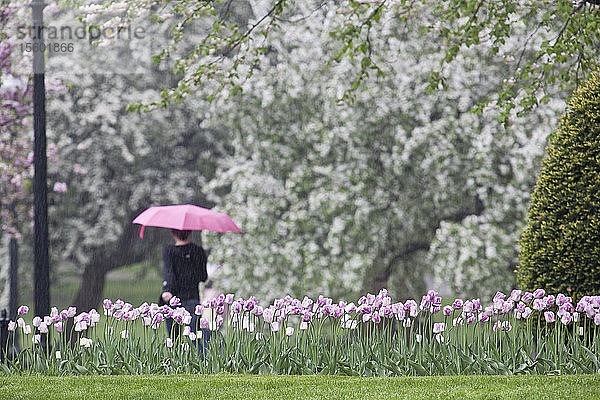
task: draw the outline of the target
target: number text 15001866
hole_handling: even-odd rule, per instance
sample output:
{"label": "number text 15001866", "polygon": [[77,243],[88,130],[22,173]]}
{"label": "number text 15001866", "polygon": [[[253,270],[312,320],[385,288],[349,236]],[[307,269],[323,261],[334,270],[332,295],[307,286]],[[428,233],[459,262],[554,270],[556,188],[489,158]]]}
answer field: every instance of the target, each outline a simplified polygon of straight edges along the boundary
{"label": "number text 15001866", "polygon": [[36,43],[29,42],[25,43],[21,43],[20,45],[22,53],[29,52],[35,52],[40,51],[44,52],[47,51],[51,53],[69,53],[73,52],[74,48],[74,43],[70,42],[63,42],[41,43]]}

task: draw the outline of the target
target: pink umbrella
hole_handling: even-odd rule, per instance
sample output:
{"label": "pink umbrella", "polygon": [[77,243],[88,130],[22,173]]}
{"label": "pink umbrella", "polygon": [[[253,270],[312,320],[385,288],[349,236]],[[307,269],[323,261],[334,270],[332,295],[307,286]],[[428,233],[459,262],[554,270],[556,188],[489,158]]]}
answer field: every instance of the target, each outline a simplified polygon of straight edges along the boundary
{"label": "pink umbrella", "polygon": [[145,226],[149,226],[169,228],[181,230],[205,230],[217,232],[242,232],[228,215],[216,212],[209,209],[187,204],[188,205],[175,205],[150,207],[135,218],[132,223],[142,225],[140,232],[140,238],[143,238],[143,234]]}

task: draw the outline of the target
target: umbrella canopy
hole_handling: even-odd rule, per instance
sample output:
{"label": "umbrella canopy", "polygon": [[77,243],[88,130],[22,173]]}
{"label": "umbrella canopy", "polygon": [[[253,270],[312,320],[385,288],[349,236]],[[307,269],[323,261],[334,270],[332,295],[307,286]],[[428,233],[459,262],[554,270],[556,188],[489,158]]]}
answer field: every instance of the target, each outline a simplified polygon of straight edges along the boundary
{"label": "umbrella canopy", "polygon": [[132,223],[142,225],[140,232],[140,238],[143,238],[143,234],[145,226],[161,227],[182,230],[205,230],[217,232],[242,232],[228,215],[197,206],[187,204],[185,205],[175,205],[150,207],[135,218]]}

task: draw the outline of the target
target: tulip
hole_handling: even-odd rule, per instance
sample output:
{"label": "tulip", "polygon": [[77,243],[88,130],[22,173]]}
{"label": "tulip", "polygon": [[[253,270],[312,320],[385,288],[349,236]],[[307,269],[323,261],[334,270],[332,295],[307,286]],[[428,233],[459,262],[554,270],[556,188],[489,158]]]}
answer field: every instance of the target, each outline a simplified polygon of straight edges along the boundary
{"label": "tulip", "polygon": [[25,322],[23,318],[18,318],[17,321],[17,325],[21,328],[23,328],[25,326]]}
{"label": "tulip", "polygon": [[276,321],[275,321],[271,323],[271,329],[274,333],[275,332],[279,331],[280,327],[280,323]]}
{"label": "tulip", "polygon": [[566,313],[562,315],[561,319],[561,323],[565,324],[563,325],[567,325],[572,321],[572,317],[571,314],[567,313]]}
{"label": "tulip", "polygon": [[454,300],[452,307],[457,310],[463,309],[462,308],[464,304],[463,300],[459,298]]}
{"label": "tulip", "polygon": [[202,329],[207,329],[209,326],[210,325],[208,320],[205,318],[200,318],[199,321],[199,327]]}
{"label": "tulip", "polygon": [[594,316],[594,322],[596,326],[600,325],[600,313]]}
{"label": "tulip", "polygon": [[286,327],[286,336],[290,336],[293,335],[294,332],[294,328],[292,327]]}
{"label": "tulip", "polygon": [[533,293],[533,297],[537,299],[540,299],[544,297],[545,295],[545,290],[543,289],[536,289]]}
{"label": "tulip", "polygon": [[443,315],[446,316],[450,316],[452,312],[453,308],[453,307],[448,305],[443,307]]}
{"label": "tulip", "polygon": [[510,299],[514,301],[514,302],[518,302],[520,299],[522,292],[521,290],[517,289],[511,291]]}
{"label": "tulip", "polygon": [[32,321],[33,326],[37,328],[38,328],[42,320],[39,316],[35,316]]}
{"label": "tulip", "polygon": [[32,330],[30,325],[25,325],[23,328],[24,335],[25,334],[31,334],[31,332]]}
{"label": "tulip", "polygon": [[376,323],[380,323],[381,322],[381,318],[379,313],[376,312],[372,314],[371,317],[372,322]]}
{"label": "tulip", "polygon": [[56,332],[61,333],[63,330],[63,325],[62,321],[59,321],[55,323],[54,328]]}
{"label": "tulip", "polygon": [[57,360],[60,360],[61,358],[61,353],[60,351],[56,351],[55,355]]}
{"label": "tulip", "polygon": [[40,334],[41,333],[48,333],[48,326],[47,324],[42,322],[39,327]]}
{"label": "tulip", "polygon": [[173,346],[173,340],[170,338],[166,338],[166,347],[168,348],[172,348]]}
{"label": "tulip", "polygon": [[23,305],[19,307],[17,312],[19,316],[23,315],[28,313],[29,309],[29,307],[25,305]]}
{"label": "tulip", "polygon": [[531,302],[533,299],[533,294],[529,292],[525,292],[521,298],[521,302],[522,301],[527,304]]}
{"label": "tulip", "polygon": [[10,331],[15,331],[17,327],[17,323],[11,320],[10,322],[9,320],[8,329]]}
{"label": "tulip", "polygon": [[195,341],[196,339],[196,334],[194,332],[190,332],[188,336],[191,341]]}
{"label": "tulip", "polygon": [[194,309],[194,314],[198,315],[202,315],[202,311],[204,310],[204,306],[203,308],[202,304],[198,304],[196,307],[195,311]]}
{"label": "tulip", "polygon": [[36,344],[40,343],[41,339],[41,335],[39,334],[35,334],[34,336],[33,334],[32,341],[35,345]]}
{"label": "tulip", "polygon": [[551,311],[546,311],[545,313],[544,311],[544,316],[545,320],[547,323],[551,323],[555,322],[555,314]]}
{"label": "tulip", "polygon": [[305,330],[308,329],[308,323],[303,321],[303,322],[300,323],[299,327],[301,330]]}
{"label": "tulip", "polygon": [[433,329],[433,333],[436,334],[443,332],[445,329],[445,323],[434,323]]}
{"label": "tulip", "polygon": [[175,296],[174,296],[169,300],[169,304],[171,307],[175,307],[181,305],[181,302],[179,298]]}

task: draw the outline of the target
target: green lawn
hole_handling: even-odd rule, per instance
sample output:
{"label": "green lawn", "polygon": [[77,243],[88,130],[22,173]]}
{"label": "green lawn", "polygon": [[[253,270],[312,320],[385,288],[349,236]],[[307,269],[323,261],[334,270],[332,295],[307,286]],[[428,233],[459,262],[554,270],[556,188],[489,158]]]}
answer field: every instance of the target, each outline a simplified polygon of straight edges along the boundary
{"label": "green lawn", "polygon": [[0,378],[0,399],[111,399],[220,399],[353,399],[416,399],[528,399],[600,399],[600,375],[556,376],[523,376],[509,377],[487,376],[434,377],[366,378],[327,376],[242,376],[238,375],[186,376],[98,376],[53,378],[41,376],[17,376]]}
{"label": "green lawn", "polygon": [[[145,264],[136,264],[113,271],[106,276],[103,298],[108,298],[112,300],[121,299],[132,304],[135,308],[145,302],[151,303],[157,302],[162,286],[160,272],[157,268],[150,268],[146,271],[144,271]],[[76,294],[79,288],[80,280],[75,278],[70,280],[65,279],[59,284],[50,286],[51,306],[55,306],[62,310],[72,305]],[[22,283],[21,291],[19,299],[19,304],[33,305],[33,291],[32,282],[27,281]],[[77,310],[80,311],[90,311],[88,310]]]}

